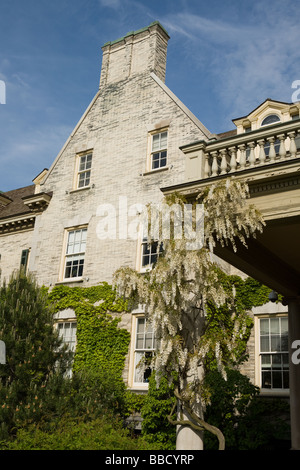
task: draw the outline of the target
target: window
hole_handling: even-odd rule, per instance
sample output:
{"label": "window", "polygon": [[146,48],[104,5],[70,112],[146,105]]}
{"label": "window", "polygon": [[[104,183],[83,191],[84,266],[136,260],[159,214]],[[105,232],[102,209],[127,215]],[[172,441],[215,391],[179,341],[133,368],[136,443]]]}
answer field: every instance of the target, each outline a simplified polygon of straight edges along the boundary
{"label": "window", "polygon": [[25,249],[24,251],[23,249],[21,255],[20,268],[24,270],[25,274],[27,272],[27,268],[28,264],[29,254],[30,250],[29,249]]}
{"label": "window", "polygon": [[[279,122],[280,120],[279,116],[273,114],[264,118],[261,124],[261,127],[273,124],[274,123]],[[274,143],[275,153],[277,154],[279,153],[280,143],[279,139],[276,139]],[[264,145],[265,154],[268,158],[269,155],[270,149],[270,143],[268,143]]]}
{"label": "window", "polygon": [[165,167],[167,163],[167,145],[168,131],[163,131],[163,132],[152,134],[151,139],[151,170],[153,170]]}
{"label": "window", "polygon": [[88,153],[83,155],[79,156],[78,168],[77,187],[78,188],[83,188],[89,186],[90,184],[91,169],[92,163],[92,153]]}
{"label": "window", "polygon": [[152,328],[149,324],[144,317],[136,317],[136,330],[135,339],[134,360],[133,385],[144,385],[148,383],[151,373],[151,369],[150,364],[155,348],[155,339],[154,334]]}
{"label": "window", "polygon": [[268,389],[289,389],[289,366],[288,343],[288,317],[271,317],[269,318],[261,318],[259,323],[260,327],[260,348],[261,370],[261,388]]}
{"label": "window", "polygon": [[68,232],[67,244],[65,261],[64,279],[72,278],[76,278],[81,277],[83,273],[84,261],[86,246],[87,228],[79,228],[81,229],[72,230]]}
{"label": "window", "polygon": [[68,348],[68,350],[74,352],[76,348],[76,337],[77,323],[74,321],[67,321],[65,322],[59,322],[57,326],[58,328],[59,335],[62,339],[64,344],[67,344]]}
{"label": "window", "polygon": [[276,114],[271,114],[264,118],[261,124],[261,126],[270,125],[274,123],[279,122],[280,120],[279,116],[275,115]]}
{"label": "window", "polygon": [[149,243],[145,238],[142,244],[141,268],[141,270],[144,271],[148,269],[151,269],[153,265],[157,262],[158,257],[159,257],[163,250],[162,242],[159,246],[157,242],[153,242]]}

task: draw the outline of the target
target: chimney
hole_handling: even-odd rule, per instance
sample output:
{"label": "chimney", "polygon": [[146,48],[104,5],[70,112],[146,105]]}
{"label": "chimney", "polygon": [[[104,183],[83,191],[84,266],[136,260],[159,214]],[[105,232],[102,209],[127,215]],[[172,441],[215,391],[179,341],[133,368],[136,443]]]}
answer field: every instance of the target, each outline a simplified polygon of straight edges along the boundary
{"label": "chimney", "polygon": [[159,22],[153,22],[148,27],[135,31],[130,32],[123,37],[112,42],[105,43],[102,49],[103,53],[100,83],[100,88],[113,83],[132,77],[137,74],[147,71],[154,72],[164,83],[165,79],[166,66],[167,46],[169,38],[168,34]]}

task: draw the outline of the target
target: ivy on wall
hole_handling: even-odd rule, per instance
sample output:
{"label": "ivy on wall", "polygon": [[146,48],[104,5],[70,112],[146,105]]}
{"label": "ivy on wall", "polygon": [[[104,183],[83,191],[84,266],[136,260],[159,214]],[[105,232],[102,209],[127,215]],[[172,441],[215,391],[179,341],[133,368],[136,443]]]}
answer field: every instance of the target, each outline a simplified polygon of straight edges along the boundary
{"label": "ivy on wall", "polygon": [[125,328],[119,328],[120,315],[114,315],[127,311],[127,304],[123,299],[117,298],[115,293],[111,286],[105,282],[96,286],[85,288],[81,287],[57,286],[49,293],[49,302],[53,304],[56,312],[71,308],[75,313],[77,321],[77,345],[74,359],[73,370],[78,371],[84,368],[97,369],[95,368],[113,369],[121,375],[124,367],[125,357],[127,353],[130,340],[130,334]]}
{"label": "ivy on wall", "polygon": [[[121,312],[128,312],[128,306],[125,300],[118,297],[110,284],[103,282],[96,286],[88,287],[72,287],[64,285],[54,287],[48,295],[49,301],[54,307],[56,312],[71,308],[75,313],[77,321],[77,345],[74,360],[73,370],[77,371],[86,367],[91,369],[100,368],[113,369],[122,374],[130,340],[130,334],[125,328],[119,328],[120,316]],[[236,309],[249,310],[255,306],[262,305],[267,302],[270,289],[251,278],[242,279],[238,276],[229,276],[223,273],[222,285],[232,290],[233,284],[236,291]],[[244,347],[253,325],[252,319],[248,317],[247,333],[243,339]],[[223,308],[219,308],[218,316],[222,315]],[[225,306],[224,316],[228,318],[228,313]]]}

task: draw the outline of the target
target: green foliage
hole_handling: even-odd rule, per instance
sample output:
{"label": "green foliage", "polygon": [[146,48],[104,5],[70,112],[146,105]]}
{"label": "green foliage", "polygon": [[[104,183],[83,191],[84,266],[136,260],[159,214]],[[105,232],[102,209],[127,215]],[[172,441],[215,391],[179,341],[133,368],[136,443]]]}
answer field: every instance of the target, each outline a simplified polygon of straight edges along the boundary
{"label": "green foliage", "polygon": [[55,369],[63,373],[69,367],[71,356],[63,346],[53,326],[53,311],[47,303],[47,298],[43,290],[38,287],[34,279],[20,271],[13,275],[8,284],[4,283],[0,290],[0,338],[6,343],[6,364],[0,366],[0,418],[1,424],[0,435],[5,435],[13,430],[18,422],[26,420],[35,420],[38,415],[41,404],[41,396],[45,384]]}
{"label": "green foliage", "polygon": [[50,429],[45,431],[39,427],[33,426],[26,429],[19,429],[15,440],[11,442],[8,441],[0,443],[0,450],[116,450],[140,450],[155,449],[152,444],[150,447],[142,438],[133,438],[128,430],[123,427],[122,422],[114,418],[102,416],[92,421],[85,421],[67,418],[64,419]]}
{"label": "green foliage", "polygon": [[[272,398],[266,400],[259,396],[259,389],[250,382],[249,378],[243,375],[237,370],[227,370],[227,380],[224,379],[218,371],[211,371],[206,375],[205,383],[208,387],[210,391],[210,403],[206,410],[205,415],[206,421],[220,428],[225,436],[227,450],[256,450],[267,448],[275,440],[283,440],[287,438],[287,432],[288,428],[287,424],[281,416],[281,413],[287,413],[289,408],[288,403],[282,400]],[[205,449],[209,450],[217,449],[217,439],[209,433],[205,433],[204,440]]]}
{"label": "green foliage", "polygon": [[133,414],[140,413],[144,404],[145,400],[147,396],[143,393],[139,393],[133,392],[129,390],[126,390],[124,400],[125,400],[124,417],[128,417]]}
{"label": "green foliage", "polygon": [[171,450],[176,448],[176,428],[168,422],[167,417],[170,413],[173,405],[176,400],[173,392],[174,388],[174,385],[169,386],[167,381],[165,378],[161,379],[158,389],[155,378],[155,373],[152,373],[149,380],[149,387],[147,396],[145,398],[144,404],[141,410],[141,414],[143,419],[142,428],[142,433],[149,443],[159,445],[161,449]]}
{"label": "green foliage", "polygon": [[75,373],[69,378],[57,374],[50,379],[46,387],[43,399],[43,420],[46,422],[50,420],[60,420],[64,416],[76,417],[88,420],[94,419],[104,414],[115,415],[122,413],[125,408],[125,384],[120,378],[118,373],[112,369],[86,369]]}
{"label": "green foliage", "polygon": [[[247,345],[253,326],[253,321],[248,313],[253,307],[262,305],[268,301],[270,289],[252,278],[246,278],[244,281],[241,277],[234,275],[227,275],[218,268],[216,268],[220,284],[226,292],[234,292],[234,303],[228,302],[219,307],[211,302],[207,304],[207,323],[206,336],[214,337],[214,341],[222,345],[222,354],[225,366],[236,366],[244,362],[248,359],[247,350]],[[234,349],[226,350],[226,338],[232,337],[234,330],[234,325],[236,320],[238,320],[239,329],[236,338]],[[217,368],[215,357],[212,351],[207,355],[206,368],[209,370]]]}
{"label": "green foliage", "polygon": [[[213,425],[219,427],[224,435],[226,443],[226,449],[235,448],[238,440],[238,435],[237,426],[247,411],[247,408],[253,397],[257,395],[259,391],[250,381],[248,377],[242,375],[239,371],[227,369],[227,380],[225,380],[219,372],[215,370],[209,372],[206,376],[205,381],[205,385],[210,392],[210,404],[206,407],[205,417],[206,421]],[[216,448],[217,441],[214,436],[205,433],[205,449]]]}
{"label": "green foliage", "polygon": [[130,339],[130,335],[127,330],[119,328],[120,316],[113,317],[111,314],[119,314],[127,310],[127,304],[123,299],[117,298],[115,292],[110,285],[106,283],[88,288],[73,287],[65,286],[56,286],[49,294],[49,302],[53,303],[57,312],[61,310],[69,308],[74,310],[77,320],[77,344],[73,368],[75,372],[86,368],[107,369],[114,369],[119,371],[120,377],[124,366],[125,356],[127,352]]}

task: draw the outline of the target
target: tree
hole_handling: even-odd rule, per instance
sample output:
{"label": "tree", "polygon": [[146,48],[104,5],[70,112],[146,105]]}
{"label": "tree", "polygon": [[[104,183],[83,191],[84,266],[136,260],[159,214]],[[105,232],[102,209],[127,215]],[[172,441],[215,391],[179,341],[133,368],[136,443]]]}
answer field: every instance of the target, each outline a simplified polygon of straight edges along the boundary
{"label": "tree", "polygon": [[[207,394],[207,389],[203,386],[205,375],[205,363],[212,354],[219,370],[226,377],[225,366],[229,361],[238,362],[240,351],[240,336],[245,333],[247,326],[245,311],[235,308],[235,300],[234,289],[227,289],[222,283],[222,273],[212,254],[216,243],[229,244],[236,250],[236,239],[246,245],[247,238],[262,230],[264,222],[259,212],[248,201],[248,189],[247,184],[228,179],[224,182],[218,183],[198,194],[195,202],[188,206],[186,199],[176,194],[165,199],[159,208],[149,205],[147,216],[148,232],[148,243],[156,242],[157,250],[163,244],[163,251],[152,270],[145,274],[141,274],[130,268],[124,267],[115,272],[114,282],[120,296],[131,299],[132,304],[144,304],[146,318],[152,325],[157,341],[157,347],[152,363],[158,387],[162,377],[166,377],[169,383],[174,385],[174,393],[180,404],[180,411],[176,420],[171,418],[173,409],[169,416],[171,423],[182,426],[190,426],[197,433],[207,430],[218,436],[220,449],[224,449],[224,437],[220,430],[206,423],[203,418]],[[222,321],[218,321],[217,309],[225,305],[233,328],[227,329]],[[204,216],[204,224],[198,225],[197,212],[200,203]],[[189,208],[189,224],[183,216],[187,213]],[[170,222],[169,230],[166,230],[166,220]],[[206,315],[209,308],[210,315]]]}
{"label": "tree", "polygon": [[71,355],[62,344],[57,332],[54,328],[53,310],[49,307],[46,293],[43,289],[38,287],[32,276],[26,276],[22,270],[15,273],[6,285],[5,281],[0,290],[0,338],[6,343],[6,364],[0,366],[0,416],[2,423],[2,434],[10,433],[17,423],[38,415],[38,411],[42,404],[42,395],[45,384],[51,375],[56,372],[64,373],[70,365]]}

